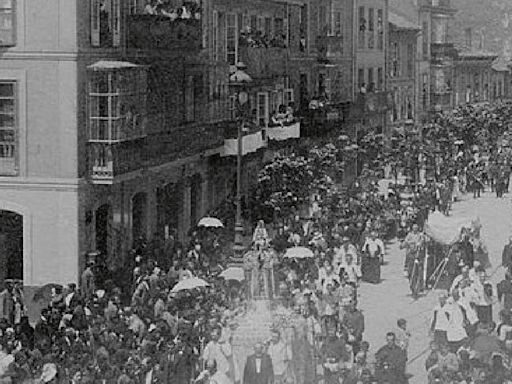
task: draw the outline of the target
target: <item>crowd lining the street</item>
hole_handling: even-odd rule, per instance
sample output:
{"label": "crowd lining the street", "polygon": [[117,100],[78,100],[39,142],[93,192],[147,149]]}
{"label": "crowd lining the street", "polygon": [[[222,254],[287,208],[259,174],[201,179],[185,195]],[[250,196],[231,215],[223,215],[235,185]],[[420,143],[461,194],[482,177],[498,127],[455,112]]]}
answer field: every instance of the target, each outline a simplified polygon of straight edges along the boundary
{"label": "crowd lining the street", "polygon": [[[413,268],[429,241],[421,229],[431,213],[437,210],[449,216],[451,204],[468,191],[478,198],[483,187],[491,188],[501,198],[508,188],[510,153],[492,144],[492,127],[479,125],[481,120],[489,121],[489,109],[468,109],[456,111],[460,116],[443,117],[425,134],[405,137],[392,143],[387,165],[367,163],[358,181],[343,193],[334,193],[328,188],[311,188],[307,214],[301,215],[298,209],[290,209],[274,235],[270,236],[261,222],[253,236],[253,252],[273,250],[274,298],[302,319],[305,331],[302,342],[291,349],[278,329],[273,329],[272,340],[259,342],[243,368],[234,365],[230,343],[239,321],[250,309],[251,294],[245,284],[218,277],[230,263],[217,230],[199,229],[191,234],[189,244],[181,244],[171,237],[158,249],[142,240],[134,247],[131,275],[116,280],[98,260],[89,260],[79,285],[53,286],[47,303],[34,327],[29,323],[22,291],[18,285],[8,281],[0,296],[0,383],[201,383],[234,384],[312,383],[317,379],[319,362],[324,383],[373,384],[399,384],[408,382],[407,371],[409,334],[405,319],[398,319],[396,328],[386,333],[386,345],[372,353],[369,343],[364,339],[365,318],[358,306],[358,289],[361,282],[379,284],[381,267],[386,263],[386,242],[397,236],[406,252],[404,271],[411,279],[420,275]],[[507,357],[512,348],[512,269],[496,288],[489,284],[486,275],[485,249],[476,230],[463,234],[447,275],[451,287],[440,296],[432,322],[433,341],[426,363],[430,383],[506,383],[511,377]],[[302,259],[284,257],[287,249],[298,246],[310,247],[315,257]],[[175,285],[200,277],[209,283],[205,287],[176,291]],[[512,264],[512,239],[503,252],[503,266],[509,268]],[[500,300],[503,306],[498,325],[492,317],[492,308]],[[456,141],[472,136],[453,128],[456,123],[470,130],[474,138],[462,143]],[[379,191],[379,181],[384,175],[396,179]],[[398,168],[409,177],[404,186],[398,182]],[[432,285],[432,281],[421,281],[418,293]],[[428,150],[433,142],[439,143],[437,152]],[[482,130],[491,132],[487,138],[480,138]],[[493,110],[495,120],[503,117]]]}

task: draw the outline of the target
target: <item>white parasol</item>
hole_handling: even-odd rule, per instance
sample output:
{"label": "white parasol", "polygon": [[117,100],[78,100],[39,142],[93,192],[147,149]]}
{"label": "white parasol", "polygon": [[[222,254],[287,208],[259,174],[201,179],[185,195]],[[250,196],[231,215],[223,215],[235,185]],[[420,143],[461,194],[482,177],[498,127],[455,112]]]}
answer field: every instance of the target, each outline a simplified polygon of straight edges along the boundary
{"label": "white parasol", "polygon": [[171,292],[174,293],[179,292],[185,290],[189,290],[202,287],[206,287],[210,285],[204,280],[196,277],[192,277],[187,279],[186,279],[178,283],[172,288]]}
{"label": "white parasol", "polygon": [[287,249],[284,255],[285,258],[292,258],[299,259],[311,258],[315,257],[313,251],[306,247],[296,246],[298,247],[294,247]]}
{"label": "white parasol", "polygon": [[221,228],[225,226],[223,224],[219,219],[212,217],[204,217],[199,221],[198,226],[201,227]]}
{"label": "white parasol", "polygon": [[235,280],[240,282],[244,280],[245,280],[245,273],[243,268],[239,267],[230,267],[225,270],[218,275],[226,280]]}

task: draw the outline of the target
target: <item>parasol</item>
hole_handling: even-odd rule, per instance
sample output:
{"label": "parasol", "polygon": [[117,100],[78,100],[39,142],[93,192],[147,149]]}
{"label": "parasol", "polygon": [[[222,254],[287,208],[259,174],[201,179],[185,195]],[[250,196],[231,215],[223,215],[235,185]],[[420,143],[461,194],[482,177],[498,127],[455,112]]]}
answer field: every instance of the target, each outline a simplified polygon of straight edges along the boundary
{"label": "parasol", "polygon": [[464,140],[463,140],[459,139],[461,140],[457,140],[453,143],[456,145],[462,145],[464,144]]}
{"label": "parasol", "polygon": [[240,282],[244,280],[245,280],[245,274],[243,268],[239,267],[230,267],[225,270],[218,275],[226,280],[235,280]]}
{"label": "parasol", "polygon": [[341,135],[337,138],[340,140],[344,140],[343,141],[349,140],[349,137],[346,135]]}
{"label": "parasol", "polygon": [[176,284],[171,291],[173,293],[179,292],[185,290],[189,290],[202,287],[206,287],[210,285],[204,280],[196,277],[191,277],[193,278],[186,279]]}
{"label": "parasol", "polygon": [[220,228],[224,227],[223,223],[218,219],[213,217],[204,217],[199,221],[198,226],[199,227],[203,227]]}
{"label": "parasol", "polygon": [[314,253],[309,248],[305,247],[297,246],[298,247],[294,247],[287,249],[284,255],[285,258],[292,258],[299,259],[312,258],[314,257]]}

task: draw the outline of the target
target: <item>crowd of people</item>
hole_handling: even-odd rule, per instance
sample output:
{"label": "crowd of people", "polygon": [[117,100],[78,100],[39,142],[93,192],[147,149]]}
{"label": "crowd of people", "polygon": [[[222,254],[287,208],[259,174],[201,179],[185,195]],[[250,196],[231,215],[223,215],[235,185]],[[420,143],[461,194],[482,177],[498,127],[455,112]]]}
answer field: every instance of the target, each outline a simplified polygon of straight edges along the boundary
{"label": "crowd of people", "polygon": [[185,1],[161,0],[148,0],[142,13],[148,15],[161,16],[166,18],[170,21],[183,20],[199,20],[201,17],[201,7],[199,1],[189,0]]}
{"label": "crowd of people", "polygon": [[[267,231],[262,221],[257,225],[252,239],[254,262],[246,264],[245,282],[222,278],[230,262],[216,229],[201,228],[191,233],[189,244],[182,244],[172,239],[159,247],[141,241],[135,245],[127,274],[113,274],[97,259],[90,259],[79,284],[71,283],[66,287],[53,286],[38,320],[32,325],[26,314],[27,303],[19,286],[8,282],[0,295],[0,383],[201,383],[234,384],[313,383],[321,376],[326,383],[371,384],[404,384],[408,382],[407,370],[409,335],[405,319],[398,319],[396,328],[386,333],[386,344],[379,349],[373,349],[364,337],[365,318],[359,306],[360,283],[380,284],[381,267],[387,262],[386,242],[397,237],[405,250],[404,272],[419,292],[430,287],[419,276],[420,255],[430,241],[421,229],[435,210],[449,216],[451,204],[463,193],[471,192],[478,198],[482,187],[494,189],[499,197],[507,191],[510,159],[507,151],[488,140],[486,147],[480,140],[476,149],[471,141],[457,145],[452,122],[443,120],[423,135],[406,138],[391,151],[390,169],[367,160],[359,178],[348,190],[305,186],[310,194],[306,214],[292,208],[275,231]],[[510,376],[507,354],[512,350],[512,269],[501,283],[494,287],[487,281],[486,273],[485,248],[476,231],[463,233],[454,252],[456,262],[446,269],[450,286],[441,296],[433,314],[431,351],[427,359],[428,380],[433,383],[505,383]],[[258,299],[273,300],[296,318],[294,337],[287,339],[282,328],[272,328],[272,339],[258,341],[242,367],[237,366],[232,343],[239,321],[250,313],[254,292],[258,292]],[[503,253],[503,265],[508,269],[512,264],[512,240]],[[311,255],[288,257],[287,250],[302,247],[311,250]],[[501,300],[503,306],[498,325],[493,318],[493,306]],[[389,175],[396,181],[383,184],[379,181]],[[406,182],[398,182],[400,172],[407,176]],[[470,110],[469,114],[483,114],[482,110]]]}

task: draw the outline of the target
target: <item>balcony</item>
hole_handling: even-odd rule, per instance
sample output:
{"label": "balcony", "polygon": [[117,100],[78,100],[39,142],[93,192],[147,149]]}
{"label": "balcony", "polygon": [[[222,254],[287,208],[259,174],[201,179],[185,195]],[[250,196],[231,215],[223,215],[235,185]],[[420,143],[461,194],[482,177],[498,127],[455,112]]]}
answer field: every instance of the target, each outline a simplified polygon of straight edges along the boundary
{"label": "balcony", "polygon": [[[265,132],[261,127],[251,127],[249,130],[244,132],[242,140],[242,156],[252,153],[257,152],[258,150],[267,146],[267,142]],[[226,136],[223,147],[221,151],[221,156],[225,157],[228,156],[236,156],[238,153],[238,142],[237,131],[236,127],[229,127],[231,128],[226,130]]]}
{"label": "balcony", "polygon": [[127,41],[128,47],[143,50],[153,49],[160,50],[171,50],[178,49],[190,51],[196,51],[202,48],[202,25],[200,19],[179,19],[172,21],[169,17],[157,15],[130,15],[127,19]]}
{"label": "balcony", "polygon": [[112,184],[124,175],[151,167],[174,161],[180,158],[185,158],[211,150],[217,151],[223,147],[226,127],[231,123],[220,122],[211,124],[197,123],[186,124],[172,129],[172,131],[120,142],[98,141],[89,141],[88,146],[88,162],[90,179],[95,184]]}
{"label": "balcony", "polygon": [[457,51],[454,46],[453,43],[432,43],[431,46],[431,55],[434,61],[435,60],[452,59],[456,57],[457,55]]}
{"label": "balcony", "polygon": [[330,58],[338,57],[343,55],[343,36],[319,36],[316,43],[318,51],[318,60],[321,62],[328,62]]}
{"label": "balcony", "polygon": [[148,146],[150,150],[148,161],[150,165],[156,165],[195,155],[203,152],[221,147],[224,142],[224,132],[227,126],[230,122],[223,121],[209,124],[203,123],[196,123],[184,124],[178,127],[174,127],[170,132],[152,136],[148,138]]}
{"label": "balcony", "polygon": [[253,79],[258,80],[271,79],[286,75],[287,61],[287,49],[283,47],[262,47],[242,46],[240,49],[240,60],[247,65],[247,72]]}
{"label": "balcony", "polygon": [[134,141],[117,143],[97,142],[90,142],[88,145],[88,155],[90,175],[91,181],[95,184],[113,184],[116,177],[141,169],[145,163],[145,150],[144,139]]}
{"label": "balcony", "polygon": [[431,105],[434,111],[442,111],[452,109],[452,99],[451,90],[450,92],[444,93],[432,93],[431,96]]}
{"label": "balcony", "polygon": [[370,92],[365,94],[359,94],[355,103],[360,112],[364,114],[382,113],[388,111],[393,106],[393,101],[391,97],[389,92]]}
{"label": "balcony", "polygon": [[290,139],[295,139],[300,138],[301,130],[301,123],[298,121],[294,121],[286,124],[286,122],[280,125],[270,126],[266,129],[266,133],[268,140],[277,141],[284,141]]}

